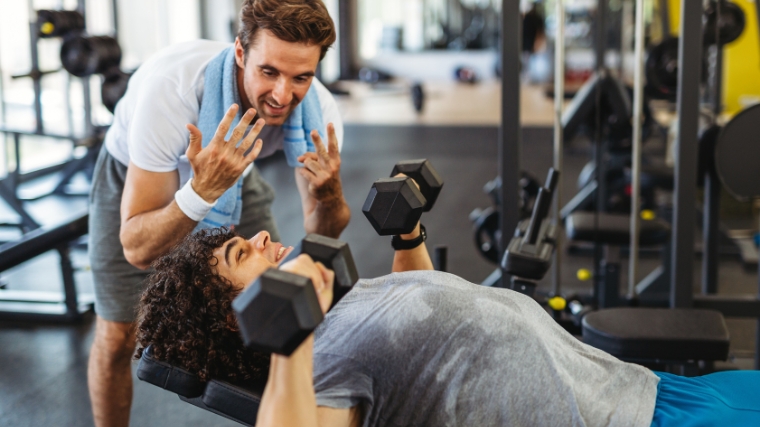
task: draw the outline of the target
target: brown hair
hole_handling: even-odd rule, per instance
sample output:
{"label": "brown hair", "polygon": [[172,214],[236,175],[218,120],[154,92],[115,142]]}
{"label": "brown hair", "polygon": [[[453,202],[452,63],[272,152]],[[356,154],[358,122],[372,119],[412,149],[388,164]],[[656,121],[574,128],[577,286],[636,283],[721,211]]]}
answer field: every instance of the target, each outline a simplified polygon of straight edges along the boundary
{"label": "brown hair", "polygon": [[264,379],[268,371],[269,355],[244,348],[231,304],[239,292],[230,281],[217,274],[215,268],[217,261],[212,252],[237,234],[225,228],[201,231],[188,236],[168,253],[153,263],[154,272],[147,278],[147,287],[138,306],[137,335],[138,346],[135,358],[140,358],[147,345],[152,345],[151,350],[154,357],[197,375],[203,380],[218,379],[239,383]]}
{"label": "brown hair", "polygon": [[258,30],[268,30],[275,36],[284,41],[319,45],[321,49],[320,59],[323,59],[328,49],[336,41],[336,34],[334,24],[325,6],[321,0],[245,0],[240,13],[240,26],[238,37],[247,57],[248,50],[255,43]]}

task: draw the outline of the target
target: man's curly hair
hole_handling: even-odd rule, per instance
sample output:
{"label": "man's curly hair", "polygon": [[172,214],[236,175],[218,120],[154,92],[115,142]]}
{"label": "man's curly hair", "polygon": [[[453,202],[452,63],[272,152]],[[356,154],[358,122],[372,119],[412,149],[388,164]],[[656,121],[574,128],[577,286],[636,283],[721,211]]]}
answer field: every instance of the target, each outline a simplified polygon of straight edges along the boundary
{"label": "man's curly hair", "polygon": [[158,360],[164,361],[198,375],[203,380],[218,379],[238,383],[266,379],[269,365],[269,355],[244,348],[231,304],[239,292],[230,281],[216,273],[214,266],[218,261],[213,255],[214,250],[238,234],[225,228],[195,232],[188,236],[168,253],[156,260],[152,265],[155,270],[147,279],[147,287],[143,294],[138,308],[137,327],[137,350],[135,358],[140,358],[146,347],[151,344],[151,354]]}

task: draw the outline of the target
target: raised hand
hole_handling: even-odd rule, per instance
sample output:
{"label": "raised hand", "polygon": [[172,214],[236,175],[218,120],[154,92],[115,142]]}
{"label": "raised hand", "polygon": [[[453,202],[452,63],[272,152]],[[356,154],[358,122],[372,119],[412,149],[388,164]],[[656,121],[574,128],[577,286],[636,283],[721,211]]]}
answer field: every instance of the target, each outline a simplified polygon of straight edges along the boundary
{"label": "raised hand", "polygon": [[314,129],[311,134],[317,152],[309,152],[299,157],[298,161],[304,164],[304,167],[298,169],[298,173],[306,179],[308,183],[308,189],[309,195],[318,201],[324,201],[335,198],[342,198],[342,191],[340,179],[340,166],[341,162],[334,125],[331,123],[327,125],[328,141],[328,148],[327,150],[318,132]]}
{"label": "raised hand", "polygon": [[210,204],[218,199],[224,192],[235,184],[245,170],[258,157],[263,145],[263,141],[256,138],[264,127],[265,121],[261,117],[241,142],[247,128],[256,115],[256,110],[250,109],[245,113],[238,124],[234,129],[229,140],[225,138],[238,111],[238,106],[234,103],[228,110],[218,127],[214,136],[206,147],[202,148],[202,132],[195,126],[188,123],[187,128],[190,132],[190,142],[186,153],[194,174],[192,185],[196,193]]}
{"label": "raised hand", "polygon": [[310,278],[314,287],[323,314],[327,312],[331,305],[333,300],[334,272],[328,269],[321,263],[313,261],[311,257],[306,254],[302,254],[294,259],[284,264],[280,268],[281,270],[300,275]]}

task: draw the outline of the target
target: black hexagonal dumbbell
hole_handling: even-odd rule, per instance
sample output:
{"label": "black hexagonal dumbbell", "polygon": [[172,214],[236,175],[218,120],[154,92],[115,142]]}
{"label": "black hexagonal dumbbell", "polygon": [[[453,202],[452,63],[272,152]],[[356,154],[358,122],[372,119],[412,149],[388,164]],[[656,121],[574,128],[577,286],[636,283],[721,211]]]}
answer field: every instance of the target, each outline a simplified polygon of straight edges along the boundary
{"label": "black hexagonal dumbbell", "polygon": [[[289,355],[304,341],[323,320],[323,316],[313,284],[309,278],[276,269],[269,269],[233,301],[233,307],[245,345],[263,351]],[[303,253],[310,255],[314,261],[321,262],[335,272],[334,293],[333,305],[349,291],[359,279],[350,249],[346,243],[319,235],[309,234],[283,262],[290,260]]]}
{"label": "black hexagonal dumbbell", "polygon": [[394,166],[391,177],[401,173],[407,177],[387,178],[381,179],[375,182],[362,208],[363,212],[379,235],[393,235],[410,233],[418,222],[423,211],[429,211],[435,202],[444,182],[427,159],[400,161]]}
{"label": "black hexagonal dumbbell", "polygon": [[332,307],[351,290],[359,278],[355,263],[348,244],[339,240],[315,234],[310,234],[306,236],[282,262],[283,264],[295,258],[302,253],[308,254],[315,262],[321,262],[327,268],[333,271],[335,275],[333,292],[334,292]]}

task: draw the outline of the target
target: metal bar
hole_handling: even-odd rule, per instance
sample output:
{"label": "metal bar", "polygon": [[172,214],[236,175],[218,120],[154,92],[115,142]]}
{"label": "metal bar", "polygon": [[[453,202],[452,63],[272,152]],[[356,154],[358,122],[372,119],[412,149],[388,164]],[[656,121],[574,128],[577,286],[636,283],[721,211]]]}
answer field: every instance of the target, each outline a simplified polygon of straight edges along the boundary
{"label": "metal bar", "polygon": [[[0,199],[3,199],[14,212],[20,217],[21,221],[20,225],[22,229],[26,231],[35,229],[39,227],[39,225],[26,211],[17,196],[15,191],[15,187],[11,181],[11,185],[6,185],[6,179],[0,181]],[[0,263],[4,261],[0,259]]]}
{"label": "metal bar", "polygon": [[86,211],[81,213],[69,222],[57,226],[40,228],[26,234],[17,240],[0,245],[0,271],[4,271],[10,268],[14,267],[54,248],[58,245],[71,241],[87,234],[88,220],[88,214]]}
{"label": "metal bar", "polygon": [[64,301],[67,309],[67,314],[73,317],[79,316],[78,308],[79,306],[77,299],[77,292],[74,277],[74,272],[69,253],[71,253],[67,244],[62,244],[57,249],[60,256],[60,260],[61,274],[65,299]]}
{"label": "metal bar", "polygon": [[14,129],[4,128],[6,127],[0,127],[0,133],[7,133],[16,134],[24,136],[44,136],[49,138],[69,140],[76,142],[79,140],[69,135],[60,135],[54,134],[42,133],[35,131],[30,131]]}
{"label": "metal bar", "polygon": [[599,70],[605,68],[605,55],[608,43],[607,37],[606,22],[608,6],[608,0],[598,0],[595,23],[597,31],[595,35],[596,39],[595,47],[596,69]]}
{"label": "metal bar", "polygon": [[673,243],[672,254],[673,259],[672,268],[670,304],[675,308],[686,308],[691,306],[692,298],[695,213],[695,195],[696,191],[694,179],[697,172],[697,140],[699,113],[700,78],[702,46],[702,3],[691,0],[681,0],[681,26],[679,42],[677,109],[678,115],[678,142],[676,149],[674,174],[675,182],[672,239]]}
{"label": "metal bar", "polygon": [[644,13],[644,0],[636,0],[635,23],[634,76],[632,155],[632,175],[631,180],[632,184],[631,201],[630,234],[628,298],[633,298],[636,294],[636,290],[639,255],[639,245],[640,223],[639,215],[640,205],[640,182],[641,168],[643,99],[644,47],[645,30]]}
{"label": "metal bar", "polygon": [[[0,125],[4,126],[7,122],[7,108],[4,96],[4,75],[1,63],[0,65]],[[0,45],[2,44],[0,39]]]}
{"label": "metal bar", "polygon": [[[564,35],[565,13],[564,0],[556,0],[556,7],[555,12],[556,16],[554,86],[554,142],[553,151],[554,169],[561,174],[563,162],[563,131],[562,120],[565,90],[565,50]],[[557,233],[552,272],[552,291],[553,295],[559,295],[561,290],[561,273],[562,233]],[[552,218],[554,224],[559,228],[561,219],[560,212],[562,205],[561,190],[563,190],[560,182],[554,192],[554,204]]]}
{"label": "metal bar", "polygon": [[[511,235],[519,220],[518,200],[519,200],[518,184],[520,177],[520,154],[521,140],[520,115],[520,69],[522,26],[520,10],[520,0],[502,0],[501,29],[502,100],[501,123],[499,135],[499,173],[502,180],[501,192],[500,227],[503,237],[500,243],[499,254],[500,259],[507,248],[509,240],[506,236]],[[508,274],[502,270],[502,287],[508,287],[510,282]]]}
{"label": "metal bar", "polygon": [[34,99],[35,123],[36,132],[40,133],[44,132],[41,98],[42,94],[41,81],[41,75],[39,67],[38,46],[37,47],[38,37],[35,22],[29,22],[30,34],[31,62],[31,70],[29,74],[33,81]]}
{"label": "metal bar", "polygon": [[721,186],[718,176],[714,173],[706,172],[704,179],[703,236],[702,273],[702,294],[716,294],[718,289],[719,255],[719,242],[720,238],[719,221],[719,210]]}
{"label": "metal bar", "polygon": [[662,27],[661,29],[662,33],[663,39],[666,39],[671,36],[670,19],[669,0],[659,0],[659,8]]}
{"label": "metal bar", "polygon": [[339,22],[338,29],[340,33],[338,37],[339,49],[339,57],[340,79],[350,79],[354,78],[354,69],[356,62],[354,44],[354,19],[356,16],[355,11],[356,4],[354,0],[339,0],[338,7],[339,10],[338,15]]}
{"label": "metal bar", "polygon": [[715,63],[713,87],[713,109],[716,120],[722,112],[722,86],[723,64],[723,49],[720,38],[720,31],[721,27],[720,23],[722,10],[721,5],[721,0],[715,3],[716,13],[715,38],[716,41],[715,47]]}
{"label": "metal bar", "polygon": [[727,317],[754,318],[760,319],[760,297],[753,295],[727,296],[716,295],[695,295],[693,298],[693,308],[710,309],[719,311]]}
{"label": "metal bar", "polygon": [[199,10],[199,14],[200,38],[205,39],[209,39],[210,35],[208,27],[208,18],[207,20],[208,13],[207,0],[199,0],[198,3]]}
{"label": "metal bar", "polygon": [[118,40],[119,32],[119,23],[118,0],[112,0],[111,5],[112,3],[112,8],[113,30],[113,37]]}
{"label": "metal bar", "polygon": [[584,186],[562,209],[560,213],[561,218],[564,220],[571,214],[581,206],[585,204],[597,193],[599,186],[597,181],[593,180]]}
{"label": "metal bar", "polygon": [[435,261],[435,271],[447,272],[448,246],[440,245],[435,247],[434,251],[435,257],[434,255]]}

